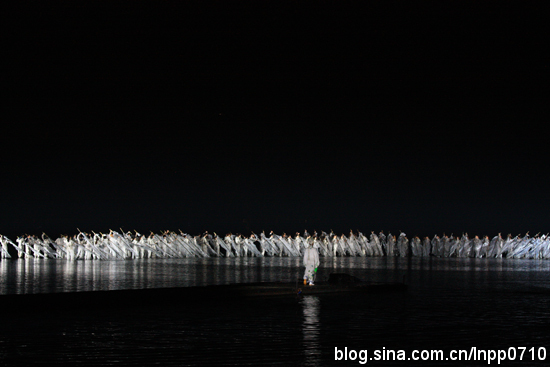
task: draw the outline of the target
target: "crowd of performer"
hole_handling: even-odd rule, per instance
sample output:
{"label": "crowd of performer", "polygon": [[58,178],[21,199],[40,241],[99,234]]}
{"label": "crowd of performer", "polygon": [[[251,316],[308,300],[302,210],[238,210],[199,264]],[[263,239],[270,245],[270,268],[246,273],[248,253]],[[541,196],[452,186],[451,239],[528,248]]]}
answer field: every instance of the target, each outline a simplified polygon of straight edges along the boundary
{"label": "crowd of performer", "polygon": [[360,232],[350,231],[349,235],[337,235],[332,232],[297,233],[293,236],[285,234],[279,235],[272,233],[246,236],[239,234],[227,234],[223,237],[207,232],[201,235],[194,236],[181,232],[166,231],[158,234],[152,232],[147,237],[137,232],[119,232],[111,230],[108,234],[80,232],[73,236],[62,236],[54,240],[43,234],[39,237],[32,235],[20,236],[14,241],[0,234],[1,258],[45,258],[75,260],[106,260],[150,258],[223,257],[302,256],[310,243],[317,249],[322,257],[364,256],[369,257],[387,256],[410,257],[453,257],[550,259],[550,237],[546,235],[529,236],[529,234],[503,237],[499,234],[491,239],[487,236],[470,238],[466,233],[461,236],[439,236],[408,239],[404,232],[397,235],[372,232],[367,236]]}

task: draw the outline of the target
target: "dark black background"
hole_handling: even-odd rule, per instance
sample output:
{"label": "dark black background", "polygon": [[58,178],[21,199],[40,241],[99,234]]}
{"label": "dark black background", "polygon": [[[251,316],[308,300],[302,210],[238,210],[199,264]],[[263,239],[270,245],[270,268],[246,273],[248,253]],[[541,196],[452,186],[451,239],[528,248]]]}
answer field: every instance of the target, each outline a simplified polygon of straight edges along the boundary
{"label": "dark black background", "polygon": [[444,232],[486,234],[547,231],[547,141],[549,61],[544,14],[538,2],[466,1],[200,1],[28,1],[6,5],[2,14],[3,69],[1,79],[2,108],[0,210],[0,233],[13,237],[24,233],[73,234],[79,229],[101,231],[116,228],[146,230],[179,229],[195,235],[205,230],[223,232],[322,230],[403,231],[411,235],[430,235]]}

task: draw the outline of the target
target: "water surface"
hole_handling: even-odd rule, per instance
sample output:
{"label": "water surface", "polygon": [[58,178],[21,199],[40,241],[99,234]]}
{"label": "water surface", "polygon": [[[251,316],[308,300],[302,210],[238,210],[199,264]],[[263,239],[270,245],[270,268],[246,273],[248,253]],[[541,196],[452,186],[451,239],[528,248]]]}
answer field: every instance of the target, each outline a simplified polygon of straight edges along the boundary
{"label": "water surface", "polygon": [[[331,272],[346,272],[366,280],[383,281],[405,281],[409,286],[408,292],[359,296],[353,295],[293,297],[264,299],[230,299],[220,302],[185,302],[177,307],[158,305],[149,309],[135,308],[79,312],[66,305],[67,313],[44,313],[38,304],[35,312],[2,316],[0,327],[0,359],[3,365],[186,365],[312,365],[360,365],[358,361],[335,361],[335,348],[362,350],[387,349],[411,351],[415,349],[440,349],[446,351],[471,348],[502,349],[521,346],[550,349],[550,261],[501,259],[335,258],[322,260],[319,277],[326,277]],[[303,270],[297,258],[158,259],[104,262],[100,261],[18,260],[0,262],[0,294],[41,293],[190,286],[278,280],[291,281],[301,277]],[[487,365],[487,362],[368,361],[368,365]],[[523,361],[508,361],[503,365],[534,365],[525,355]]]}

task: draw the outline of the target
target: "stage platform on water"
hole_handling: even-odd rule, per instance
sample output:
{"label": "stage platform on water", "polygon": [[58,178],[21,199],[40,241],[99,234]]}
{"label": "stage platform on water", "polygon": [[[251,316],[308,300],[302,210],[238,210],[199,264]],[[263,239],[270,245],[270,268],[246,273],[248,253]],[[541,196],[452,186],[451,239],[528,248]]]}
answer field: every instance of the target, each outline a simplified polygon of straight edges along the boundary
{"label": "stage platform on water", "polygon": [[332,274],[327,282],[316,282],[314,286],[304,285],[302,279],[291,282],[265,282],[167,288],[77,292],[6,295],[0,296],[0,310],[11,311],[39,310],[43,311],[62,310],[68,313],[72,310],[93,309],[109,309],[151,307],[183,306],[200,302],[214,301],[221,302],[254,298],[287,297],[298,297],[312,295],[320,296],[351,293],[372,294],[387,292],[399,292],[406,291],[408,285],[400,283],[363,282],[346,274]]}

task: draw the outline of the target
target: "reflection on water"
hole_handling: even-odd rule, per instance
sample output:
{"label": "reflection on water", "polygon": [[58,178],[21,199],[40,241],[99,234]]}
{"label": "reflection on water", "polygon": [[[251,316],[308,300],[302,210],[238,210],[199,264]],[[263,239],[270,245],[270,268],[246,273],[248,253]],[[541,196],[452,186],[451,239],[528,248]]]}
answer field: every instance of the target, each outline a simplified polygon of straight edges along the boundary
{"label": "reflection on water", "polygon": [[[172,259],[141,259],[122,261],[72,261],[48,259],[16,259],[0,261],[0,294],[44,293],[170,287],[178,287],[265,281],[282,281],[291,282],[301,278],[303,271],[300,258],[252,258]],[[418,258],[363,258],[350,257],[346,258],[322,258],[317,280],[324,280],[330,272],[347,272],[364,280],[377,281],[404,281],[413,285],[417,281],[423,284],[435,274],[439,277],[446,277],[446,273],[455,271],[466,272],[478,282],[499,279],[506,282],[513,273],[515,278],[528,277],[532,273],[550,272],[550,260],[498,259]],[[523,277],[516,272],[524,272]]]}
{"label": "reflection on water", "polygon": [[[433,348],[447,351],[458,348],[506,349],[513,346],[546,347],[550,346],[550,260],[464,259],[337,258],[322,260],[318,275],[321,281],[331,272],[346,272],[365,280],[380,281],[406,281],[409,286],[408,292],[383,294],[289,297],[266,299],[229,299],[217,302],[183,303],[172,308],[161,305],[154,311],[138,308],[80,311],[69,307],[61,313],[44,314],[37,304],[37,312],[10,315],[0,321],[0,365],[12,366],[53,365],[135,365],[192,366],[279,365],[290,366],[333,365],[342,366],[359,364],[334,360],[334,348],[407,350]],[[303,269],[298,258],[143,259],[128,261],[109,261],[20,260],[0,261],[0,293],[29,293],[164,287],[301,279]],[[455,366],[461,363],[441,362],[414,363],[414,365]],[[409,363],[385,361],[376,363],[385,366],[403,366]],[[533,361],[517,360],[505,365],[534,365]]]}
{"label": "reflection on water", "polygon": [[302,325],[304,342],[303,342],[305,357],[305,365],[310,366],[315,366],[319,364],[321,355],[319,335],[320,333],[320,324],[319,315],[320,299],[315,296],[304,296],[301,301],[303,308],[303,313],[304,317]]}
{"label": "reflection on water", "polygon": [[210,259],[140,259],[125,261],[72,261],[49,259],[19,259],[0,261],[0,294],[45,293],[149,288],[198,286],[217,284],[266,281],[294,281],[300,271],[301,258],[214,258]]}

